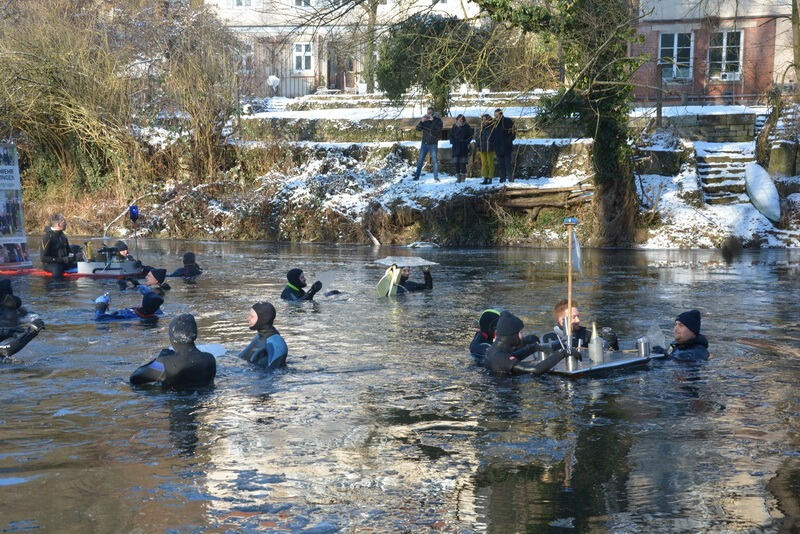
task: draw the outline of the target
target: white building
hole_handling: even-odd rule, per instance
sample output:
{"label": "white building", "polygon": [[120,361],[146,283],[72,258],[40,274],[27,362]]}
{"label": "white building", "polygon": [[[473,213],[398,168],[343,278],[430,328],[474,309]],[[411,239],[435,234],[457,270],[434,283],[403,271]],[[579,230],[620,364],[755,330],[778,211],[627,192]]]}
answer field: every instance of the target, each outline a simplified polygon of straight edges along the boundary
{"label": "white building", "polygon": [[320,89],[347,92],[356,92],[364,89],[361,73],[370,5],[375,6],[375,32],[379,35],[389,22],[402,20],[411,14],[424,11],[466,18],[476,16],[479,10],[476,5],[466,0],[370,0],[357,4],[342,0],[206,0],[205,4],[215,10],[220,18],[232,29],[237,32],[249,48],[244,63],[244,93],[254,96],[271,96],[272,92],[266,81],[271,74],[281,79],[276,94],[291,97],[312,93]]}

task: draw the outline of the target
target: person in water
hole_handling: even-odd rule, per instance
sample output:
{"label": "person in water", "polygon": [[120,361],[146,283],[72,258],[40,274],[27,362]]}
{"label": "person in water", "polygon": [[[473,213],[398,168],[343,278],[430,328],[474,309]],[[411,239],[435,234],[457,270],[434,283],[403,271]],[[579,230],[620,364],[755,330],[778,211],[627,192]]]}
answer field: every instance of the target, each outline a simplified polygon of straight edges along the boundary
{"label": "person in water", "polygon": [[288,271],[287,276],[288,283],[281,295],[282,299],[291,301],[312,300],[314,296],[322,287],[322,283],[316,280],[307,293],[303,289],[307,284],[306,278],[304,273],[300,268],[295,268]]}
{"label": "person in water", "polygon": [[495,337],[495,329],[501,312],[495,309],[488,309],[481,313],[479,321],[479,328],[470,344],[470,351],[472,356],[482,361],[485,357],[488,350],[491,346]]}
{"label": "person in water", "polygon": [[123,240],[119,240],[111,247],[116,250],[116,259],[121,262],[128,261],[141,264],[129,251],[127,244]]}
{"label": "person in water", "polygon": [[285,366],[288,353],[288,348],[284,340],[273,324],[276,314],[274,306],[268,302],[260,302],[253,305],[248,314],[248,327],[258,333],[246,348],[239,354],[240,358],[265,369],[272,370]]}
{"label": "person in water", "polygon": [[58,279],[62,278],[65,271],[77,267],[75,254],[71,249],[69,242],[64,232],[67,225],[66,219],[62,214],[58,213],[51,216],[51,223],[49,227],[45,228],[41,244],[41,260],[43,270],[50,272],[53,278]]}
{"label": "person in water", "polygon": [[401,267],[401,272],[398,284],[398,293],[407,292],[413,292],[425,290],[429,290],[433,288],[432,277],[429,266],[422,267],[425,283],[421,283],[409,280],[410,274],[410,268],[406,266]]}
{"label": "person in water", "polygon": [[172,320],[169,326],[169,336],[172,348],[163,349],[156,358],[135,370],[131,375],[129,380],[132,385],[159,384],[163,387],[177,389],[205,387],[213,384],[216,371],[216,360],[212,354],[200,351],[195,344],[198,332],[195,318],[190,314],[182,314]]}
{"label": "person in water", "polygon": [[103,321],[134,320],[138,319],[147,320],[154,320],[159,318],[164,313],[160,308],[164,301],[162,297],[151,290],[143,294],[140,307],[134,308],[125,308],[112,312],[108,312],[110,301],[108,294],[105,294],[95,299],[95,321]]}
{"label": "person in water", "polygon": [[192,252],[186,252],[183,256],[183,267],[177,269],[167,276],[172,277],[180,277],[186,279],[193,279],[204,272],[196,262],[196,255]]}
{"label": "person in water", "polygon": [[680,361],[697,361],[709,359],[708,342],[705,336],[700,334],[701,322],[701,315],[698,310],[695,309],[679,314],[675,320],[674,329],[674,340],[669,347],[668,354],[673,358]]}
{"label": "person in water", "polygon": [[[571,318],[572,322],[572,344],[573,348],[578,346],[586,348],[591,340],[592,332],[588,329],[580,324],[580,313],[578,307],[578,302],[573,300],[572,314]],[[562,299],[553,307],[553,316],[556,322],[558,330],[562,333],[561,337],[554,332],[548,332],[542,338],[543,341],[548,342],[558,341],[559,337],[565,340],[566,332],[565,327],[568,305],[567,299]],[[611,350],[619,350],[617,337],[615,332],[609,327],[605,327],[601,331],[599,335],[608,345]]]}
{"label": "person in water", "polygon": [[165,269],[160,269],[149,267],[146,271],[143,284],[134,278],[129,278],[118,280],[117,282],[121,290],[125,290],[129,284],[132,287],[137,289],[140,293],[144,294],[152,290],[163,297],[166,291],[172,289],[165,279],[167,273]]}
{"label": "person in water", "polygon": [[0,357],[5,358],[9,357],[17,353],[29,343],[45,326],[43,321],[38,317],[27,323],[20,323],[21,300],[17,297],[11,294],[4,294],[0,300]]}
{"label": "person in water", "polygon": [[[496,336],[493,343],[486,352],[486,367],[495,374],[507,374],[511,372],[514,366],[535,352],[542,351],[551,352],[552,346],[548,344],[540,344],[536,336],[522,337],[523,321],[508,311],[503,311],[499,316],[496,327]],[[531,368],[525,369],[533,374],[540,375],[552,369],[565,355],[565,351],[557,351]]]}

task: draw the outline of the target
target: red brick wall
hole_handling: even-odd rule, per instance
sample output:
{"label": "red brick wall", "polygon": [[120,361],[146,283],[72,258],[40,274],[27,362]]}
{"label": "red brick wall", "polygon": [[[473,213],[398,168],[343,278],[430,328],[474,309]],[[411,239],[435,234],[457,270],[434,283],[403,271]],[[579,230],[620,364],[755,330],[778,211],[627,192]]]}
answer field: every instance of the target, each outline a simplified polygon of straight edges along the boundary
{"label": "red brick wall", "polygon": [[[774,18],[752,19],[756,23],[751,27],[743,28],[742,77],[739,81],[725,82],[710,80],[708,76],[708,58],[709,32],[699,27],[694,29],[693,80],[686,84],[664,83],[664,101],[674,103],[681,100],[683,94],[691,102],[713,101],[712,97],[734,96],[743,95],[745,100],[753,100],[748,95],[763,95],[768,89],[772,81],[774,58],[776,23]],[[657,85],[655,59],[658,55],[658,44],[659,31],[653,28],[653,23],[640,26],[640,34],[644,35],[645,43],[631,45],[631,55],[645,53],[652,58],[635,73],[634,81],[637,86],[634,90],[635,99],[642,101],[655,101],[657,90],[651,88]]]}

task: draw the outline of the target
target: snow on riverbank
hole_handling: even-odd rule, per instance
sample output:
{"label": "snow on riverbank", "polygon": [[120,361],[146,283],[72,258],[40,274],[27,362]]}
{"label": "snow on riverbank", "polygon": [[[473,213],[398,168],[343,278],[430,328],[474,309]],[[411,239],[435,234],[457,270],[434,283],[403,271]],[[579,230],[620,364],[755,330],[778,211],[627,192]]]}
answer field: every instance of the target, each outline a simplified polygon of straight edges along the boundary
{"label": "snow on riverbank", "polygon": [[787,231],[779,230],[751,204],[711,205],[705,204],[693,205],[689,199],[698,194],[698,182],[696,174],[693,169],[681,173],[677,176],[641,175],[641,182],[637,181],[637,188],[641,197],[643,184],[646,198],[654,199],[661,186],[658,208],[663,225],[640,247],[654,249],[677,248],[712,248],[718,246],[729,235],[738,236],[744,243],[761,243],[761,247],[773,247],[800,246],[800,234],[796,231]]}

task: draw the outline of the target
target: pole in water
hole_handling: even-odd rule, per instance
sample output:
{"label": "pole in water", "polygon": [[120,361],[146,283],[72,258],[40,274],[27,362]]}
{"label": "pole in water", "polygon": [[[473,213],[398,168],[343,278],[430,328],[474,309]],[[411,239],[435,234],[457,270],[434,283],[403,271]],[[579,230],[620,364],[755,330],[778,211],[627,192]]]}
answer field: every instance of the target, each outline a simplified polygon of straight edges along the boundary
{"label": "pole in water", "polygon": [[567,332],[568,348],[568,352],[571,352],[572,320],[572,271],[573,267],[572,262],[572,245],[574,226],[578,224],[578,219],[574,217],[568,217],[563,220],[563,223],[568,227],[568,276],[567,280],[568,284],[567,309],[568,312],[566,318],[565,331]]}
{"label": "pole in water", "polygon": [[139,215],[138,205],[133,204],[129,206],[129,216],[134,225],[134,235],[136,251],[136,259],[139,259],[138,238],[138,233],[137,222]]}

